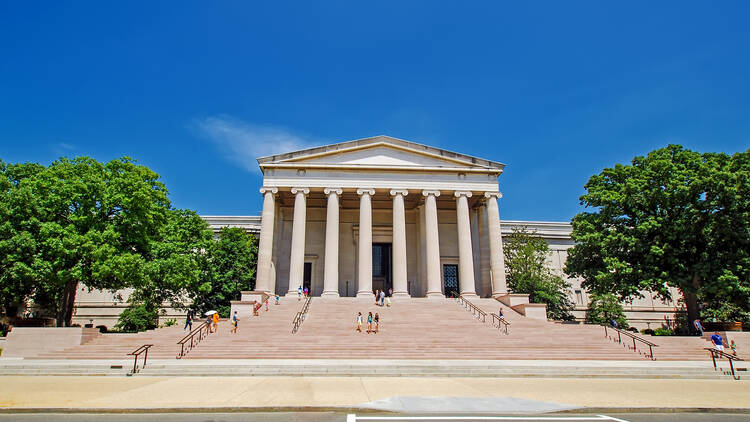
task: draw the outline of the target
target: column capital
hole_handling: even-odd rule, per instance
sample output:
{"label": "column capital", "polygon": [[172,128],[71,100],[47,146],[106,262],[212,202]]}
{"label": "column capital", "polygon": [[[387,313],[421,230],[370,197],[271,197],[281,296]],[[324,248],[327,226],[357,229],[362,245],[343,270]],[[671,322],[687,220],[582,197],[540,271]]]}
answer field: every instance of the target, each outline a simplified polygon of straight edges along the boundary
{"label": "column capital", "polygon": [[375,194],[375,190],[371,188],[359,188],[358,190],[357,188],[357,193],[360,197],[361,196],[364,194],[369,194],[367,195],[372,196]]}
{"label": "column capital", "polygon": [[431,196],[439,197],[441,193],[440,192],[439,190],[423,190],[422,193],[422,195],[426,197]]}
{"label": "column capital", "polygon": [[333,193],[340,195],[342,194],[343,190],[340,188],[326,187],[328,188],[324,188],[324,193],[325,195],[329,195]]}
{"label": "column capital", "polygon": [[305,187],[294,187],[290,189],[292,194],[302,193],[305,195],[309,194],[310,191],[309,188]]}
{"label": "column capital", "polygon": [[485,198],[495,198],[497,199],[502,198],[502,193],[498,191],[494,192],[485,192],[484,194]]}
{"label": "column capital", "polygon": [[462,196],[464,196],[468,198],[472,197],[472,192],[470,191],[455,191],[454,194],[455,197],[458,198]]}
{"label": "column capital", "polygon": [[267,187],[265,186],[260,188],[260,193],[263,194],[264,194],[268,192],[274,194],[278,193],[278,188],[276,187]]}
{"label": "column capital", "polygon": [[400,196],[407,196],[408,194],[408,190],[406,189],[393,189],[389,191],[390,196],[402,195]]}

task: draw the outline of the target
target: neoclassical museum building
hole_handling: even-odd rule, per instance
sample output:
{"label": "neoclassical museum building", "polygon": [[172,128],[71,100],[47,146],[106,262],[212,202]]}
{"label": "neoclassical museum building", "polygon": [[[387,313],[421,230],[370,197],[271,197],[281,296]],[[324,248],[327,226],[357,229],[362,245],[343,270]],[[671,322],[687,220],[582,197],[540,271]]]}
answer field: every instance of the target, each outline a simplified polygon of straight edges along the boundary
{"label": "neoclassical museum building", "polygon": [[[572,247],[570,223],[500,220],[500,211],[503,201],[498,182],[505,164],[386,136],[377,136],[260,158],[258,162],[263,175],[261,216],[204,216],[214,230],[227,226],[242,227],[259,236],[256,290],[283,295],[296,294],[299,286],[308,288],[312,296],[335,297],[370,297],[375,290],[392,290],[395,297],[500,296],[509,293],[506,281],[502,238],[515,228],[525,227],[547,240],[550,246],[549,267],[562,275],[568,248]],[[77,322],[113,325],[123,305],[109,292],[89,292],[84,288],[79,293],[75,318]],[[663,323],[666,318],[673,318],[677,304],[659,302],[646,293],[644,298],[624,305],[632,324],[639,326]],[[576,306],[575,316],[583,319],[589,299],[577,279],[570,278],[572,299]]]}

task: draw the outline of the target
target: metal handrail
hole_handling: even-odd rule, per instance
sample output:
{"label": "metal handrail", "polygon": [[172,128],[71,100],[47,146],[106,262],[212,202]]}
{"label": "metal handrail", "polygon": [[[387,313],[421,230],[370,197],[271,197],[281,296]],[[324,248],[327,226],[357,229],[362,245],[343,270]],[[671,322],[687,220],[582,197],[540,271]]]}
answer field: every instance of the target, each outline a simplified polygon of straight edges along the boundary
{"label": "metal handrail", "polygon": [[492,319],[491,323],[492,323],[493,327],[496,320],[498,322],[497,327],[499,329],[504,329],[504,332],[507,336],[509,333],[509,329],[510,323],[503,318],[502,318],[497,314],[495,314],[491,313]]}
{"label": "metal handrail", "polygon": [[717,370],[716,358],[727,358],[728,362],[729,362],[733,379],[738,380],[741,378],[735,374],[735,369],[733,363],[734,360],[740,361],[744,361],[744,359],[731,355],[722,351],[717,350],[712,348],[703,348],[710,352],[712,358],[714,369]]}
{"label": "metal handrail", "polygon": [[[658,345],[648,341],[633,334],[627,331],[621,330],[617,328],[605,325],[606,324],[599,324],[604,327],[605,333],[605,337],[609,338],[619,343],[619,344],[623,344],[622,337],[620,336],[624,335],[631,338],[633,342],[632,348],[629,344],[627,345],[623,345],[636,352],[640,353],[637,347],[636,341],[640,342],[648,346],[649,350],[648,354],[644,353],[644,355],[652,360],[656,360],[653,353],[653,347],[659,347]],[[614,330],[617,334],[617,339],[608,335],[608,330]]]}
{"label": "metal handrail", "polygon": [[302,310],[296,313],[292,323],[292,332],[293,334],[297,332],[300,326],[304,320],[309,310],[310,305],[312,297],[308,296],[303,305]]}
{"label": "metal handrail", "polygon": [[[181,346],[181,348],[179,353],[176,358],[180,359],[186,355],[196,345],[201,341],[207,337],[210,332],[210,324],[204,321],[201,325],[194,329],[188,334],[176,343]],[[197,341],[195,339],[196,335],[198,336]],[[185,348],[187,343],[187,349]]]}
{"label": "metal handrail", "polygon": [[139,370],[137,364],[139,355],[145,352],[144,356],[143,367],[145,367],[147,362],[148,351],[154,344],[144,344],[132,352],[127,354],[134,356],[134,365],[133,370],[131,374],[136,374]]}
{"label": "metal handrail", "polygon": [[472,315],[479,319],[481,318],[483,322],[486,322],[486,312],[485,312],[469,301],[469,300],[462,296],[459,296],[457,299],[460,304],[472,312]]}

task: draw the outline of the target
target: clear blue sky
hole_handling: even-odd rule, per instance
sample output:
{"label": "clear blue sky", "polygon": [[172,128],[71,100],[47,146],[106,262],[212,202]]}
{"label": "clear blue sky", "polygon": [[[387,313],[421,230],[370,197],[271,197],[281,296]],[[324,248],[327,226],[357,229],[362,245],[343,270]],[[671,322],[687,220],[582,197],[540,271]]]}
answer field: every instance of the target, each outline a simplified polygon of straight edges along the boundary
{"label": "clear blue sky", "polygon": [[48,163],[60,156],[90,155],[102,161],[129,155],[161,174],[175,206],[194,209],[203,214],[259,215],[261,175],[253,158],[281,150],[385,134],[506,163],[506,172],[500,177],[502,219],[567,220],[580,210],[578,199],[590,174],[672,142],[697,150],[733,152],[750,148],[750,1],[607,2],[603,1],[467,2],[281,2],[220,1],[37,2],[0,0],[0,159]]}

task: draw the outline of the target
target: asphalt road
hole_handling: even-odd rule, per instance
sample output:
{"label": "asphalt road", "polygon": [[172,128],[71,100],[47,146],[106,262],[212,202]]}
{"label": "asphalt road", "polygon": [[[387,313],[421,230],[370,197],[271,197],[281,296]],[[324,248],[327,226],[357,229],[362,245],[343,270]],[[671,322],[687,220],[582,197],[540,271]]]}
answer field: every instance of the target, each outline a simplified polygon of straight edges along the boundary
{"label": "asphalt road", "polygon": [[[185,422],[341,422],[347,422],[347,413],[306,412],[292,413],[281,413],[123,413],[95,414],[64,414],[52,413],[30,414],[0,414],[0,422],[16,421],[23,422],[42,422],[50,421],[73,422]],[[506,415],[490,415],[504,417],[496,421],[546,421],[564,422],[568,419],[572,422],[588,421],[651,422],[693,422],[712,421],[731,422],[750,421],[750,414],[702,413],[608,413],[604,415],[611,419],[592,414],[566,414]],[[424,415],[381,415],[385,417],[380,422],[407,422],[411,421],[428,422],[432,421],[449,422],[449,419],[430,419]],[[459,422],[489,422],[491,419],[474,419],[469,415],[449,415],[462,417]],[[379,421],[367,418],[366,422],[377,422]],[[370,414],[358,416],[378,416]]]}

